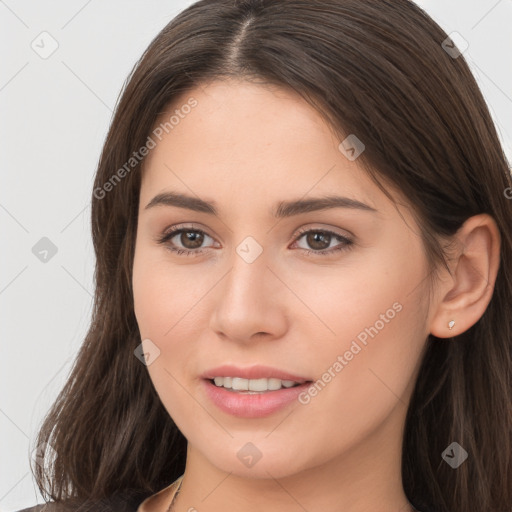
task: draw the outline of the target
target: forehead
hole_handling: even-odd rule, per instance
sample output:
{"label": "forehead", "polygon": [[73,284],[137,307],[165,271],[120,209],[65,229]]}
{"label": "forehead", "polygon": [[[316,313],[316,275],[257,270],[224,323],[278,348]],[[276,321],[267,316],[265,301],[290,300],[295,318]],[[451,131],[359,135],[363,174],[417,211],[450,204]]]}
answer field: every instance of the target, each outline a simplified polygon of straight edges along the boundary
{"label": "forehead", "polygon": [[241,197],[253,203],[259,199],[281,199],[285,196],[300,197],[310,193],[314,195],[338,193],[361,200],[373,206],[384,200],[383,195],[355,160],[351,162],[339,148],[341,142],[319,113],[296,92],[275,86],[257,84],[240,81],[224,80],[200,85],[175,98],[154,125],[160,138],[153,137],[156,143],[144,162],[141,196],[141,202],[166,189],[186,191],[201,196],[224,195],[228,198]]}

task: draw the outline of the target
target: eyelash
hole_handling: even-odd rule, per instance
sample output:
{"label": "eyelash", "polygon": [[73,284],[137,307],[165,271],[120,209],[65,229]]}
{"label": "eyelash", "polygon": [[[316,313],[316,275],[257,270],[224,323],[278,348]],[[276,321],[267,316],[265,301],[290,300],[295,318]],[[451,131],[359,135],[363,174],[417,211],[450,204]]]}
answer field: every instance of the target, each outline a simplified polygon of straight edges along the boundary
{"label": "eyelash", "polygon": [[[309,256],[328,256],[339,251],[343,251],[351,249],[354,243],[352,240],[332,231],[325,229],[304,229],[299,231],[293,242],[296,243],[305,234],[311,232],[331,235],[333,237],[343,243],[335,248],[319,250],[301,249],[303,251]],[[166,249],[178,255],[193,256],[200,254],[204,252],[204,248],[195,250],[176,248],[169,245],[166,243],[175,236],[184,232],[190,232],[199,233],[203,235],[210,236],[205,232],[199,229],[182,227],[180,228],[176,228],[163,234],[163,235],[157,238],[157,243],[164,245]]]}

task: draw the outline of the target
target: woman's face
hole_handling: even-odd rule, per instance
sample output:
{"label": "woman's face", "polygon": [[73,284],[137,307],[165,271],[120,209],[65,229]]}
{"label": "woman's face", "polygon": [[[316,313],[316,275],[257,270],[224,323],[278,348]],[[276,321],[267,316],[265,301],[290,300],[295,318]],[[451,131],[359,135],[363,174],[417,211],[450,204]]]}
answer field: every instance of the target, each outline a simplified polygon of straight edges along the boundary
{"label": "woman's face", "polygon": [[[388,442],[398,454],[407,405],[429,330],[428,269],[419,231],[407,207],[399,206],[399,211],[359,167],[357,157],[363,146],[351,135],[342,147],[317,112],[294,92],[242,82],[227,81],[201,86],[180,97],[160,120],[166,127],[156,126],[152,138],[155,143],[144,164],[133,275],[135,310],[151,379],[164,405],[198,457],[224,471],[258,478],[286,476],[345,457],[357,450],[376,461]],[[173,236],[172,229],[185,229]]]}

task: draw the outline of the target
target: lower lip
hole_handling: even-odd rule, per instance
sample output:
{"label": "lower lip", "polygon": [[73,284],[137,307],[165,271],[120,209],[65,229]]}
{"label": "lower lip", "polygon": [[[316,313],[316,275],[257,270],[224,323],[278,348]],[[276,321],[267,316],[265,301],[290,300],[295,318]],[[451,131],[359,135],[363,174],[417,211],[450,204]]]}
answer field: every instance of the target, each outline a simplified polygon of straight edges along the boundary
{"label": "lower lip", "polygon": [[231,415],[244,418],[258,418],[270,415],[284,408],[297,399],[299,394],[307,389],[312,384],[309,382],[290,388],[282,388],[278,390],[252,394],[231,391],[217,386],[208,380],[204,379],[203,381],[206,393],[213,403],[223,411]]}

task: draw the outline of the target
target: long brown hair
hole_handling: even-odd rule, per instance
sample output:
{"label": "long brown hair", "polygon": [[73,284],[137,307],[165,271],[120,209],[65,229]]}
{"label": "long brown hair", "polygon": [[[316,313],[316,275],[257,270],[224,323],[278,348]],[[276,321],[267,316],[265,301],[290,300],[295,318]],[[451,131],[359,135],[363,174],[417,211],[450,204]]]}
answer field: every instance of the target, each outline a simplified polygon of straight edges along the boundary
{"label": "long brown hair", "polygon": [[[134,313],[131,283],[142,160],[125,165],[137,150],[147,144],[155,122],[174,98],[207,81],[231,77],[279,85],[296,91],[325,117],[342,141],[347,134],[355,134],[366,146],[358,160],[385,193],[383,182],[396,186],[409,200],[417,218],[432,270],[445,261],[440,238],[452,236],[470,216],[488,212],[495,220],[502,236],[499,272],[491,301],[479,322],[453,339],[440,339],[430,335],[406,419],[402,460],[403,485],[410,502],[421,510],[441,512],[512,511],[512,313],[512,252],[511,179],[508,164],[484,99],[462,55],[456,57],[441,46],[448,35],[418,6],[407,0],[202,0],[185,9],[158,34],[136,65],[122,91],[99,162],[92,199],[92,232],[96,258],[94,307],[91,325],[65,386],[43,422],[35,444],[49,443],[59,456],[34,469],[38,486],[46,500],[102,500],[122,493],[140,500],[164,487],[184,472],[187,442],[159,400],[145,366],[133,355],[141,341]],[[440,454],[454,441],[468,451],[469,459],[455,470],[443,461]]]}

